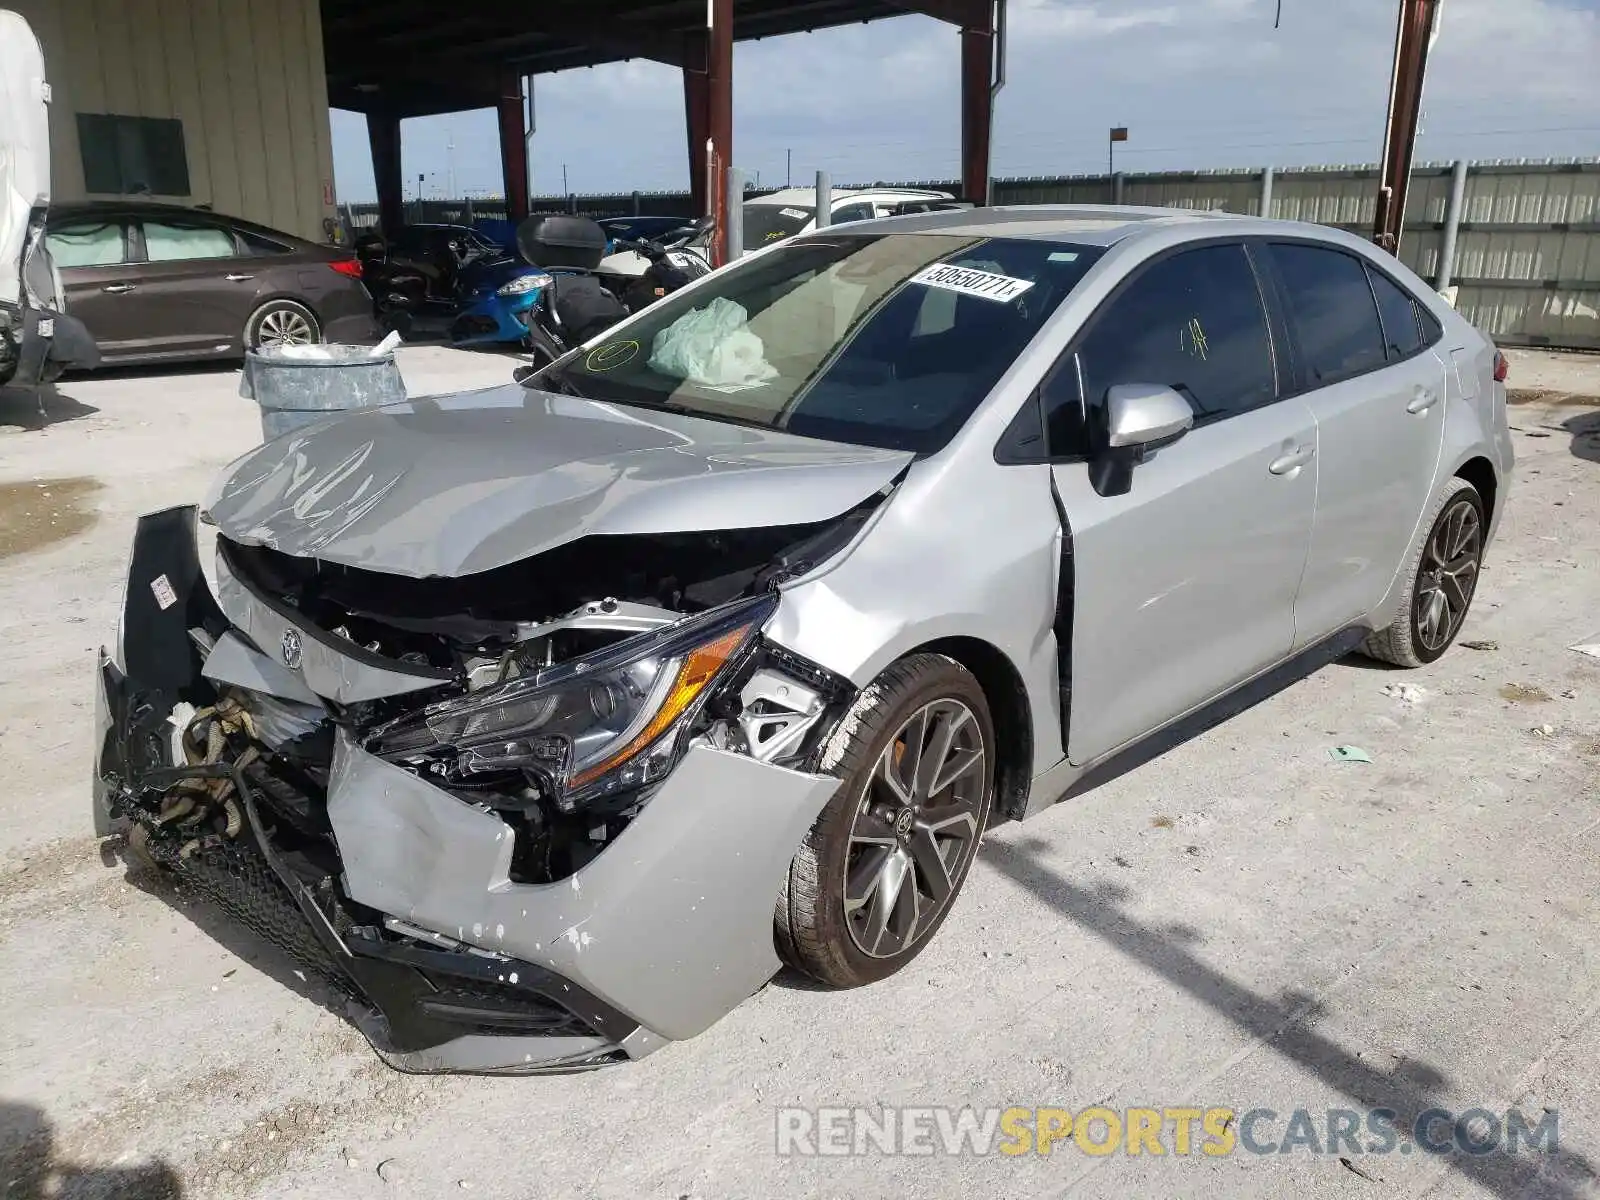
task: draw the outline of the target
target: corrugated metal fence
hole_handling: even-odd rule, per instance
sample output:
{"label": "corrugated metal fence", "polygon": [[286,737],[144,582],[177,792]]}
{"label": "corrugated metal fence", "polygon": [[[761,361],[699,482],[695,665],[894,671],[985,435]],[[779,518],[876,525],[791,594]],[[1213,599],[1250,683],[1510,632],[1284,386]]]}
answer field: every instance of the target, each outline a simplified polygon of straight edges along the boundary
{"label": "corrugated metal fence", "polygon": [[[1465,166],[1459,205],[1451,206],[1459,164],[1426,164],[1414,170],[1401,256],[1406,264],[1434,285],[1455,284],[1458,310],[1502,344],[1600,349],[1600,160],[1472,163]],[[1265,197],[1274,218],[1317,222],[1365,234],[1371,228],[1376,204],[1376,167],[1340,167],[1286,171],[1258,170],[1000,179],[994,185],[995,204],[1112,203],[1223,210],[1259,216]],[[537,198],[534,211],[572,211],[598,217],[634,213],[692,216],[687,192],[634,193]],[[481,217],[504,218],[503,202],[430,201],[407,206],[412,220],[451,221]],[[354,222],[367,226],[376,220],[375,206],[351,206]],[[897,185],[958,192],[955,181],[920,181]],[[1454,241],[1453,264],[1442,261],[1450,241]]]}

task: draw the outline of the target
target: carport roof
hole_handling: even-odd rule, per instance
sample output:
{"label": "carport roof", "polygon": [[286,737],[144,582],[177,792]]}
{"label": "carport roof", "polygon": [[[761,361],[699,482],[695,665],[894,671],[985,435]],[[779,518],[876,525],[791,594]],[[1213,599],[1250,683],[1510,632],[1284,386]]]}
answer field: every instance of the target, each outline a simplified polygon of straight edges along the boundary
{"label": "carport roof", "polygon": [[[320,0],[330,103],[339,108],[414,116],[493,105],[499,96],[501,73],[538,74],[639,57],[682,66],[693,52],[685,35],[705,29],[707,0],[481,0],[457,9],[431,0]],[[741,40],[782,35],[918,12],[974,27],[988,21],[989,0],[734,0],[734,38]]]}

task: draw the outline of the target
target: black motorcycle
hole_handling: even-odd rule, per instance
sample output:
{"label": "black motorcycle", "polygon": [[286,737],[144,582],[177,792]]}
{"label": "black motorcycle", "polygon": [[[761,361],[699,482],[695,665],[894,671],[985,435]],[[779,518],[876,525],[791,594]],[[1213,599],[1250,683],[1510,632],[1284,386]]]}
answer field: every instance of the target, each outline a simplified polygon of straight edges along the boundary
{"label": "black motorcycle", "polygon": [[[607,237],[597,222],[582,217],[546,216],[530,218],[517,229],[518,248],[529,263],[549,271],[553,281],[541,294],[537,303],[522,314],[533,362],[515,370],[513,377],[520,381],[629,316],[710,272],[706,258],[689,248],[713,228],[708,218],[669,245],[647,239],[616,239],[610,242],[611,256],[606,258]],[[601,264],[629,251],[646,259],[648,268],[640,275],[600,270]]]}

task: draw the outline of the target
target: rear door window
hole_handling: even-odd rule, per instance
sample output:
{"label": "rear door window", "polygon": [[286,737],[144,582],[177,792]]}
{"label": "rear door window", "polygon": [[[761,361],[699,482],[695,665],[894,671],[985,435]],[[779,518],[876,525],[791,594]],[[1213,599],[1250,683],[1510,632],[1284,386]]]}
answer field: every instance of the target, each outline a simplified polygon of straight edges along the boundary
{"label": "rear door window", "polygon": [[1368,273],[1379,310],[1389,361],[1400,361],[1420,351],[1424,345],[1417,314],[1417,304],[1415,299],[1382,273],[1368,266]]}
{"label": "rear door window", "polygon": [[1247,254],[1242,244],[1208,246],[1178,253],[1143,270],[1095,316],[1075,355],[1060,366],[1047,384],[1045,398],[1051,454],[1057,456],[1087,454],[1091,447],[1090,430],[1100,428],[1109,389],[1118,384],[1168,385],[1189,399],[1199,419],[1224,417],[1269,403],[1277,394],[1273,352],[1259,286]]}
{"label": "rear door window", "polygon": [[1324,387],[1384,366],[1386,361],[1384,332],[1365,267],[1359,258],[1338,250],[1303,244],[1279,243],[1270,249],[1285,289],[1287,305],[1310,387]]}
{"label": "rear door window", "polygon": [[237,252],[232,235],[219,227],[145,221],[143,225],[146,260],[153,263],[230,258],[236,256]]}
{"label": "rear door window", "polygon": [[123,264],[127,262],[125,230],[121,221],[74,224],[50,228],[47,233],[46,242],[52,260],[58,268],[95,267]]}

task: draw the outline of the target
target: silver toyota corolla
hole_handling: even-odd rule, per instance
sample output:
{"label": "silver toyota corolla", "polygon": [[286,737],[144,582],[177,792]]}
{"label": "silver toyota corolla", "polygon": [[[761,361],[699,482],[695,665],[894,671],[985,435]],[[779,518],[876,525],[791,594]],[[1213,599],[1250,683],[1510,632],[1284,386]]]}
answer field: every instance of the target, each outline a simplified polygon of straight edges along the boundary
{"label": "silver toyota corolla", "polygon": [[260,447],[229,468],[198,515],[216,530],[215,588],[201,572],[193,507],[144,517],[134,544],[119,646],[100,661],[97,827],[125,826],[131,850],[190,881],[349,994],[355,1018],[387,1061],[406,1070],[526,1071],[599,1065],[701,1033],[787,964],[830,986],[864,985],[905,967],[947,918],[987,824],[1037,816],[1068,792],[1214,719],[1223,706],[1354,649],[1411,668],[1443,655],[1465,618],[1512,469],[1501,358],[1491,344],[1396,261],[1354,237],[1314,226],[1159,210],[983,209],[858,224],[793,239],[695,283],[517,385],[409,402],[318,425]]}

